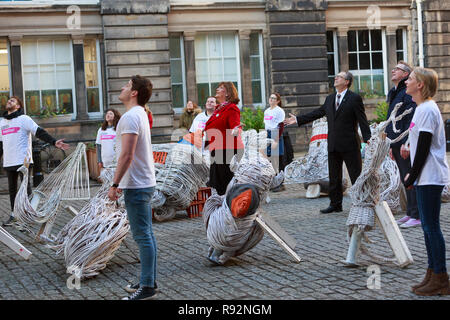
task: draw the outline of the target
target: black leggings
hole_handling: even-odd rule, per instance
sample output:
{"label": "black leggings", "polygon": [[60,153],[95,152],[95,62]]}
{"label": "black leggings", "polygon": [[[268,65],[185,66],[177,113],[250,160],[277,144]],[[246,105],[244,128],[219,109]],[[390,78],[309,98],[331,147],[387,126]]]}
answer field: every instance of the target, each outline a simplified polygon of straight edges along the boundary
{"label": "black leggings", "polygon": [[[22,182],[23,178],[23,174],[16,170],[22,166],[13,166],[15,167],[10,167],[4,168],[7,174],[8,179],[8,183],[10,200],[11,209],[13,212],[14,208],[14,204],[18,189],[18,180],[19,176]],[[30,179],[28,179],[27,190],[27,194],[29,195],[31,194],[31,190]],[[31,165],[29,169],[28,168],[30,174],[31,169]]]}

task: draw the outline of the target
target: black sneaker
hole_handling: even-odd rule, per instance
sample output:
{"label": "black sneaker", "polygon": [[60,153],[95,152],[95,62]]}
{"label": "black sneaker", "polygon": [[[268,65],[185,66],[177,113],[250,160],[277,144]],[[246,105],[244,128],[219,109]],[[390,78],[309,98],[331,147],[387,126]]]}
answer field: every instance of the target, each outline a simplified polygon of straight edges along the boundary
{"label": "black sneaker", "polygon": [[[139,281],[138,283],[132,284],[131,283],[129,284],[125,287],[124,286],[125,291],[130,292],[128,293],[132,293],[136,292],[136,291],[140,286]],[[158,290],[158,287],[156,282],[155,281],[155,285],[154,289],[157,293]]]}
{"label": "black sneaker", "polygon": [[2,226],[5,227],[13,226],[13,225],[16,221],[16,219],[12,216],[10,216],[8,220],[3,223]]}
{"label": "black sneaker", "polygon": [[122,300],[148,300],[153,299],[156,295],[157,294],[154,288],[143,286],[144,287],[139,287],[131,296],[123,298]]}

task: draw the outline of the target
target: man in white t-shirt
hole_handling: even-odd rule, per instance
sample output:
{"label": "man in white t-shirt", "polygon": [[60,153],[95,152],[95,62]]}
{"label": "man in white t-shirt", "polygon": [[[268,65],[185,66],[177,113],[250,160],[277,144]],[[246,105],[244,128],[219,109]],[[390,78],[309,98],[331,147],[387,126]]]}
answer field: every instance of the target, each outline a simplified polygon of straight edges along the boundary
{"label": "man in white t-shirt", "polygon": [[[64,150],[68,149],[69,145],[63,142],[64,139],[57,140],[52,137],[43,129],[36,124],[31,118],[23,113],[23,103],[19,97],[13,96],[7,101],[6,110],[0,122],[0,158],[3,154],[3,165],[4,169],[7,173],[11,209],[13,212],[18,183],[18,178],[23,179],[22,174],[17,171],[27,160],[30,164],[29,170],[33,165],[32,153],[32,136],[35,136],[41,140]],[[2,226],[9,226],[13,224],[15,220],[12,212],[10,217]],[[31,194],[30,180],[28,180],[27,193]]]}
{"label": "man in white t-shirt", "polygon": [[150,99],[152,92],[152,83],[146,78],[136,75],[122,88],[119,98],[126,108],[127,112],[121,117],[117,126],[116,147],[119,156],[113,182],[108,194],[109,200],[116,201],[123,189],[125,204],[129,222],[133,237],[139,248],[141,267],[140,283],[126,286],[126,290],[133,294],[123,300],[145,300],[152,299],[156,294],[156,259],[157,251],[156,242],[152,229],[152,217],[151,200],[156,183],[150,128],[144,106]]}
{"label": "man in white t-shirt", "polygon": [[189,132],[194,132],[198,130],[203,130],[205,127],[205,125],[208,120],[213,113],[216,105],[216,98],[212,96],[209,96],[205,104],[205,112],[203,112],[199,114],[195,117],[191,126],[189,130]]}

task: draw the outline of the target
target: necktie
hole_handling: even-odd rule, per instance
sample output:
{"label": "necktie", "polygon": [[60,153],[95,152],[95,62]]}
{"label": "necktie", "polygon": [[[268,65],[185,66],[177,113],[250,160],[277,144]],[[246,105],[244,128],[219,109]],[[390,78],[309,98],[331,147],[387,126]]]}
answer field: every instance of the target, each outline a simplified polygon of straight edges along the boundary
{"label": "necktie", "polygon": [[337,96],[336,106],[336,110],[338,110],[340,103],[340,99],[341,95],[339,93]]}

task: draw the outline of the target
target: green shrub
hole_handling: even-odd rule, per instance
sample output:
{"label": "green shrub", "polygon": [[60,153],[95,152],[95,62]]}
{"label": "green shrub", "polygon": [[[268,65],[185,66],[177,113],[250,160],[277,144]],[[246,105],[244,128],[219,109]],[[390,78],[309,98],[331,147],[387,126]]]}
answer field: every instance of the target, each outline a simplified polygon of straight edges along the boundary
{"label": "green shrub", "polygon": [[389,106],[387,102],[386,101],[382,101],[377,104],[375,111],[376,119],[375,117],[374,122],[379,123],[385,121],[387,117],[388,108]]}
{"label": "green shrub", "polygon": [[241,112],[241,123],[243,123],[243,130],[247,130],[254,129],[258,131],[265,128],[264,123],[264,112],[262,108],[256,108],[256,109],[248,107],[244,107]]}

